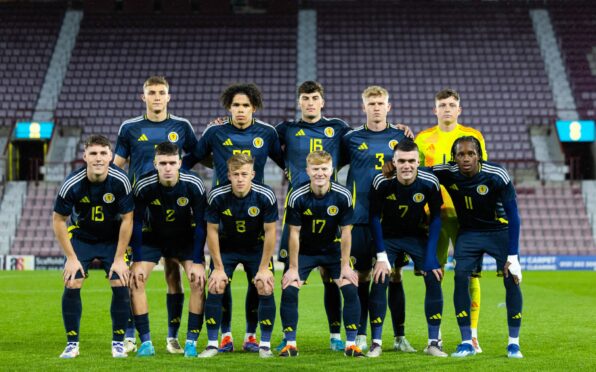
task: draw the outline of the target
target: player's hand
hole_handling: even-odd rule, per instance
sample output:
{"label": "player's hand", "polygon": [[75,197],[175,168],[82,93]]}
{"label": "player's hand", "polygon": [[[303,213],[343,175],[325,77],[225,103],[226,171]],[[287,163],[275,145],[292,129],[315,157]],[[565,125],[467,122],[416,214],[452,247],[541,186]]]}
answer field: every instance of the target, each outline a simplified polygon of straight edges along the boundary
{"label": "player's hand", "polygon": [[421,273],[425,276],[430,273],[432,273],[439,282],[442,280],[444,273],[437,259],[430,258],[430,260],[429,261],[424,263],[423,271],[422,269]]}
{"label": "player's hand", "polygon": [[395,175],[396,169],[393,163],[394,162],[388,161],[384,163],[382,167],[382,172],[386,179],[387,178],[391,178]]}
{"label": "player's hand", "polygon": [[381,283],[385,282],[385,278],[389,276],[391,272],[391,265],[389,262],[386,252],[377,253],[377,257],[375,265],[373,271],[373,278],[375,283]]}
{"label": "player's hand", "polygon": [[108,277],[111,281],[112,274],[115,273],[119,276],[119,280],[123,286],[128,286],[130,273],[129,268],[125,262],[124,258],[115,258],[113,263],[108,274]]}
{"label": "player's hand", "polygon": [[516,284],[520,284],[522,280],[522,271],[520,263],[519,265],[518,255],[508,255],[507,261],[504,267],[504,275],[506,278],[511,274]]}
{"label": "player's hand", "polygon": [[203,264],[193,263],[192,263],[187,274],[188,279],[191,284],[191,285],[195,285],[198,287],[204,287],[205,283],[205,269]]}
{"label": "player's hand", "polygon": [[224,270],[220,269],[213,269],[209,278],[208,283],[208,289],[210,293],[214,293],[219,294],[223,292],[229,280]]}
{"label": "player's hand", "polygon": [[349,264],[347,264],[342,267],[340,275],[340,284],[343,280],[347,280],[350,283],[356,285],[354,286],[358,286],[358,274],[351,268]]}
{"label": "player's hand", "polygon": [[80,271],[84,278],[84,270],[79,260],[75,257],[72,258],[67,258],[64,266],[63,275],[64,283],[67,284],[67,283],[71,286],[73,285],[76,277],[76,273]]}
{"label": "player's hand", "polygon": [[286,271],[282,278],[282,289],[285,289],[295,282],[299,285],[300,285],[300,278],[297,269],[293,269],[291,268]]}
{"label": "player's hand", "polygon": [[409,138],[412,139],[414,139],[414,134],[410,127],[404,124],[400,123],[399,123],[395,125],[397,129],[402,130],[404,131],[404,135]]}
{"label": "player's hand", "polygon": [[209,125],[220,125],[224,123],[227,118],[228,117],[217,117],[209,122]]}
{"label": "player's hand", "polygon": [[273,291],[274,285],[274,276],[270,269],[264,268],[266,269],[260,269],[254,277],[253,281],[256,287],[259,291],[268,293]]}

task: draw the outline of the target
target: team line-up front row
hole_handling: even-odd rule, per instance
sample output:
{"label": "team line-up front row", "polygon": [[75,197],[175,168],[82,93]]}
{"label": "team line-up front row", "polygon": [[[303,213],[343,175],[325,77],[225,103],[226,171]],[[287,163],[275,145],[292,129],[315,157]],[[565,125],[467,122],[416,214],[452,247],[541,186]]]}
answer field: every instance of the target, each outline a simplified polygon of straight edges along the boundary
{"label": "team line-up front row", "polygon": [[[113,294],[111,308],[113,337],[112,356],[125,358],[124,336],[131,307],[141,342],[137,355],[153,355],[155,351],[151,342],[145,286],[151,272],[161,257],[173,258],[183,266],[191,288],[185,356],[212,357],[218,354],[218,340],[222,315],[222,298],[237,265],[241,263],[258,291],[258,322],[262,336],[257,350],[260,357],[272,357],[271,337],[276,315],[272,258],[274,251],[278,213],[276,196],[270,187],[255,180],[254,159],[246,153],[233,154],[226,162],[228,183],[216,186],[208,193],[201,179],[193,173],[183,169],[179,147],[170,142],[159,143],[154,150],[154,170],[135,180],[133,188],[126,173],[111,162],[113,156],[109,139],[93,134],[85,142],[84,159],[86,165],[69,175],[60,189],[55,202],[53,224],[56,236],[67,257],[63,275],[65,285],[62,304],[67,345],[61,357],[70,359],[79,355],[79,327],[82,311],[80,291],[91,260],[100,259],[111,283]],[[282,281],[280,312],[285,344],[279,355],[283,357],[298,356],[296,340],[299,290],[313,269],[322,267],[338,286],[344,299],[343,318],[346,336],[344,355],[351,357],[366,356],[356,343],[361,312],[370,311],[372,343],[366,357],[378,357],[382,350],[382,329],[387,307],[387,290],[391,270],[403,264],[405,254],[423,276],[426,288],[425,308],[428,330],[427,354],[444,358],[440,336],[443,301],[441,282],[443,275],[437,256],[437,244],[441,227],[442,184],[453,201],[459,222],[459,231],[454,249],[455,269],[454,307],[462,339],[452,357],[463,357],[475,355],[470,326],[470,278],[486,253],[494,257],[504,276],[509,334],[507,356],[520,359],[519,336],[522,309],[521,268],[518,260],[519,222],[514,186],[506,170],[499,165],[482,160],[483,147],[476,138],[468,136],[455,139],[451,153],[453,161],[430,168],[420,166],[418,146],[411,140],[403,139],[394,146],[392,165],[373,179],[369,194],[369,235],[374,243],[376,256],[368,309],[361,309],[358,292],[358,275],[351,266],[352,231],[355,210],[352,192],[332,180],[335,165],[330,154],[322,150],[311,151],[306,158],[307,181],[294,187],[288,196],[285,223],[289,228],[288,253]],[[196,344],[204,320],[209,340],[204,351],[197,353]],[[206,241],[211,259],[209,276],[205,274],[203,248]],[[132,268],[125,260],[128,245],[132,247]]]}

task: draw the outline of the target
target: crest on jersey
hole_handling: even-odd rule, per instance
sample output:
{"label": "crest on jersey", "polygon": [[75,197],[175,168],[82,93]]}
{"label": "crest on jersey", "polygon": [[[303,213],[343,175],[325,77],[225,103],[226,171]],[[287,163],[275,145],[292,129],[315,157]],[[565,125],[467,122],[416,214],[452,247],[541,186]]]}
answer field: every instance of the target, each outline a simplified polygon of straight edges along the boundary
{"label": "crest on jersey", "polygon": [[259,208],[255,206],[251,206],[250,208],[249,206],[248,212],[249,216],[254,217],[258,216],[260,212],[260,210]]}
{"label": "crest on jersey", "polygon": [[328,215],[333,216],[337,215],[339,210],[337,206],[333,205],[332,205],[328,207],[327,210]]}
{"label": "crest on jersey", "polygon": [[279,253],[281,258],[286,258],[288,257],[288,253],[286,249],[281,249]]}
{"label": "crest on jersey", "polygon": [[257,137],[253,139],[253,146],[256,148],[261,148],[263,146],[264,142],[262,138],[261,137]]}
{"label": "crest on jersey", "polygon": [[390,141],[389,141],[388,145],[391,150],[394,150],[395,147],[398,143],[398,141],[394,139]]}
{"label": "crest on jersey", "polygon": [[327,138],[332,138],[334,136],[335,132],[333,128],[331,127],[326,127],[324,131],[325,136],[329,137]]}
{"label": "crest on jersey", "polygon": [[170,132],[168,135],[168,139],[169,141],[174,143],[178,141],[179,137],[179,135],[175,132]]}
{"label": "crest on jersey", "polygon": [[177,205],[183,207],[189,204],[189,199],[185,197],[179,197],[177,200]]}
{"label": "crest on jersey", "polygon": [[111,193],[107,193],[103,195],[103,200],[104,202],[109,204],[114,202],[115,200],[115,196]]}
{"label": "crest on jersey", "polygon": [[417,203],[421,203],[425,198],[424,194],[420,193],[417,193],[413,195],[413,201]]}
{"label": "crest on jersey", "polygon": [[488,193],[489,189],[486,185],[480,184],[482,185],[477,186],[476,190],[478,194],[482,195],[486,195]]}

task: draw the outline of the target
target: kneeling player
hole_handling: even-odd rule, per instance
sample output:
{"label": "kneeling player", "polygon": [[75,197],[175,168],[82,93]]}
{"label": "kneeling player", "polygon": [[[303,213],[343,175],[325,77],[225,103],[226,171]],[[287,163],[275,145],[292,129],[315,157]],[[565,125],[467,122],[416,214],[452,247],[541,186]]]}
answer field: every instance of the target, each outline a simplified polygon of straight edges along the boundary
{"label": "kneeling player", "polygon": [[[413,259],[416,269],[423,270],[426,289],[425,312],[428,328],[428,345],[425,350],[428,355],[444,357],[448,356],[440,348],[438,339],[443,305],[441,286],[442,273],[436,254],[437,242],[441,225],[440,212],[442,201],[438,179],[427,169],[419,168],[419,155],[417,145],[411,141],[400,141],[395,148],[393,160],[397,173],[396,177],[387,180],[382,174],[377,175],[373,181],[371,197],[370,223],[377,251],[377,260],[374,271],[374,277],[369,304],[372,319],[380,319],[380,322],[371,325],[373,342],[367,356],[378,357],[381,353],[383,321],[386,313],[387,302],[386,294],[391,266],[399,255],[407,254]],[[386,199],[395,200],[399,213],[395,220],[381,222],[382,215],[387,208]],[[424,205],[428,205],[430,212],[430,223],[428,237],[424,228],[426,217]]]}
{"label": "kneeling player", "polygon": [[253,181],[255,175],[253,158],[245,154],[235,154],[227,160],[229,184],[214,188],[208,196],[207,227],[207,238],[211,259],[211,273],[209,279],[209,294],[207,299],[205,316],[208,330],[208,343],[206,349],[198,356],[202,358],[214,357],[218,352],[218,336],[222,315],[222,300],[224,292],[236,267],[241,263],[256,287],[259,295],[258,316],[261,332],[261,340],[259,346],[259,357],[266,358],[273,356],[269,346],[275,318],[276,310],[273,292],[274,284],[272,261],[276,237],[276,222],[278,218],[277,200],[274,193],[270,187]]}
{"label": "kneeling player", "polygon": [[343,318],[346,332],[346,342],[345,355],[352,357],[363,357],[362,351],[355,345],[361,310],[357,292],[358,276],[350,266],[351,232],[353,213],[352,196],[346,188],[329,180],[333,172],[332,156],[324,151],[314,151],[307,156],[307,171],[310,181],[296,188],[289,196],[286,222],[289,226],[289,266],[282,280],[281,318],[287,344],[282,350],[280,356],[291,357],[299,355],[296,345],[296,331],[298,320],[298,290],[315,267],[323,267],[328,270],[335,282],[339,286],[344,298]]}
{"label": "kneeling player", "polygon": [[[65,287],[62,299],[62,314],[67,337],[67,345],[60,358],[76,358],[79,354],[79,331],[82,308],[80,291],[89,266],[94,259],[101,260],[104,269],[108,275],[112,289],[111,317],[113,334],[112,356],[118,358],[127,356],[123,343],[126,325],[130,308],[130,299],[127,287],[129,272],[125,259],[125,252],[131,236],[134,205],[131,186],[125,173],[120,168],[109,164],[112,158],[111,145],[107,138],[97,135],[91,135],[85,143],[84,158],[86,165],[69,175],[60,189],[54,206],[53,229],[59,244],[65,253],[66,259],[63,275]],[[69,227],[65,224],[70,215]]]}
{"label": "kneeling player", "polygon": [[[131,291],[135,324],[142,343],[137,352],[137,356],[151,356],[155,354],[150,335],[147,297],[145,289],[149,275],[161,257],[171,259],[183,266],[190,284],[191,294],[189,305],[187,337],[184,349],[185,356],[189,357],[196,356],[196,341],[202,328],[203,316],[205,272],[203,262],[203,249],[205,240],[204,214],[206,206],[205,188],[201,179],[192,173],[180,169],[181,165],[179,150],[175,144],[168,142],[162,142],[155,149],[154,165],[156,169],[140,178],[135,186],[135,212],[133,236],[132,242],[133,256]],[[145,228],[143,224],[143,218],[147,219]]]}
{"label": "kneeling player", "polygon": [[454,306],[462,338],[462,342],[451,356],[464,357],[476,354],[472,339],[470,316],[471,301],[468,289],[471,275],[482,260],[485,252],[496,259],[498,271],[504,273],[504,283],[506,290],[507,319],[509,328],[509,342],[507,348],[508,358],[522,358],[519,345],[519,335],[522,313],[522,296],[519,284],[522,278],[521,267],[518,260],[520,223],[514,186],[506,170],[498,164],[481,161],[482,146],[476,138],[469,136],[459,138],[454,142],[451,153],[453,161],[448,164],[434,166],[433,170],[450,195],[454,203],[460,227],[455,246],[454,258],[456,262],[455,274]]}

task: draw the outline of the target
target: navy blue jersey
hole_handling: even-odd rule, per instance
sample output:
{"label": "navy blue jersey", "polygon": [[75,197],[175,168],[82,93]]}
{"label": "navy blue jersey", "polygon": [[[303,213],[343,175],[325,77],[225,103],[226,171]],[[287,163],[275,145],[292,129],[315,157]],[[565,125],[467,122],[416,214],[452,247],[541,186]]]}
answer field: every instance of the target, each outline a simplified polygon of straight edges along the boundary
{"label": "navy blue jersey", "polygon": [[418,171],[415,181],[407,186],[400,183],[395,176],[389,180],[380,174],[374,178],[371,190],[371,202],[370,207],[371,213],[380,214],[382,219],[383,238],[399,238],[409,236],[421,237],[427,235],[427,217],[424,206],[428,205],[431,215],[439,215],[442,202],[439,181],[429,168],[420,167]]}
{"label": "navy blue jersey", "polygon": [[349,163],[349,169],[347,177],[347,188],[351,191],[355,207],[354,216],[354,224],[368,224],[369,214],[369,194],[373,178],[381,172],[383,166],[386,161],[391,161],[393,154],[393,148],[401,141],[406,138],[403,130],[398,129],[392,125],[388,125],[384,130],[377,132],[368,129],[365,124],[344,135],[342,139],[342,144],[343,148],[342,153],[345,157],[345,163]]}
{"label": "navy blue jersey", "polygon": [[167,187],[159,183],[157,169],[141,177],[134,187],[135,206],[135,221],[141,220],[146,217],[145,228],[150,229],[151,235],[161,242],[168,241],[172,244],[193,241],[196,226],[204,224],[204,216],[206,208],[206,191],[202,181],[196,174],[180,169],[179,174],[179,181],[172,187]]}
{"label": "navy blue jersey", "polygon": [[444,186],[453,200],[461,230],[480,231],[507,229],[506,215],[502,204],[515,200],[516,196],[515,190],[507,171],[501,166],[495,163],[481,162],[479,173],[472,177],[468,177],[460,173],[458,165],[450,161],[451,163],[434,166],[433,171]]}
{"label": "navy blue jersey", "polygon": [[114,242],[118,240],[119,231],[121,219],[120,215],[125,214],[134,210],[134,204],[131,185],[125,172],[111,163],[108,169],[107,178],[102,182],[92,183],[87,177],[87,167],[85,166],[74,171],[68,176],[58,192],[53,211],[64,216],[70,216],[69,225],[69,230],[74,236],[89,242]]}
{"label": "navy blue jersey", "polygon": [[271,223],[278,220],[278,209],[277,202],[274,192],[269,186],[259,183],[253,182],[251,189],[245,197],[239,198],[233,194],[231,184],[223,185],[215,188],[209,193],[206,219],[208,223],[219,224],[219,235],[220,251],[225,252],[240,252],[261,250],[264,242],[264,223]]}
{"label": "navy blue jersey", "polygon": [[153,170],[154,153],[154,149],[157,144],[168,141],[173,143],[183,150],[188,153],[196,146],[197,140],[194,131],[190,122],[186,119],[169,114],[166,120],[159,122],[154,122],[148,119],[144,115],[124,121],[119,129],[115,153],[125,159],[130,158],[129,171],[129,177],[133,184],[143,175]]}
{"label": "navy blue jersey", "polygon": [[299,253],[306,255],[319,255],[338,251],[341,234],[340,226],[353,225],[353,204],[349,190],[337,183],[331,182],[330,190],[322,197],[314,196],[309,183],[301,185],[291,192],[289,196],[286,223],[295,226],[301,226]]}
{"label": "navy blue jersey", "polygon": [[309,177],[306,173],[306,157],[310,152],[323,150],[329,153],[332,157],[333,165],[336,170],[332,179],[335,180],[337,171],[341,166],[341,139],[351,128],[342,120],[335,118],[327,118],[323,117],[315,123],[308,123],[301,120],[297,122],[293,121],[286,121],[282,122],[275,127],[277,131],[281,145],[284,150],[284,159],[290,183],[289,187],[297,186],[309,181]]}
{"label": "navy blue jersey", "polygon": [[227,161],[232,155],[239,153],[246,153],[254,159],[255,181],[264,182],[264,169],[268,156],[280,166],[284,167],[280,144],[274,127],[258,120],[253,120],[253,123],[244,129],[239,129],[228,121],[223,124],[214,124],[207,127],[194,149],[192,154],[196,161],[202,160],[213,154],[214,171],[213,186],[224,184],[228,183],[228,174]]}

